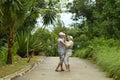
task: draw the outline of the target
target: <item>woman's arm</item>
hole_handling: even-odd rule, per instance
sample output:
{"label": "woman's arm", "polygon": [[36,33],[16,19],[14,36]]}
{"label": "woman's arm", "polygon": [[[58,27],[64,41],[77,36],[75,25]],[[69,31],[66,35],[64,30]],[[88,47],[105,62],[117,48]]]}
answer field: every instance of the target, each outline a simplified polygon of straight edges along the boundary
{"label": "woman's arm", "polygon": [[74,48],[73,47],[73,42],[71,40],[68,44],[67,48],[70,49]]}

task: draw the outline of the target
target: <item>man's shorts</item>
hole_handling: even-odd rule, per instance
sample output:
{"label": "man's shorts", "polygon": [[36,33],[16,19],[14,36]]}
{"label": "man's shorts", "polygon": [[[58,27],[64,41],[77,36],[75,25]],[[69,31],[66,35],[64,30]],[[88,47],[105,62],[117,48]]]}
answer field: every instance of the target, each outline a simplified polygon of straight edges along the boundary
{"label": "man's shorts", "polygon": [[63,53],[59,53],[59,55],[60,61],[64,61],[65,54]]}

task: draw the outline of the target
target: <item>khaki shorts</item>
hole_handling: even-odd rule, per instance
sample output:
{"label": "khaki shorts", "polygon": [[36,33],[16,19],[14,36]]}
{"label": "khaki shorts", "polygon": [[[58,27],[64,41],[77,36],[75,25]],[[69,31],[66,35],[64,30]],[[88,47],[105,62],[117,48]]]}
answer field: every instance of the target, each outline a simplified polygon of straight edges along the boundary
{"label": "khaki shorts", "polygon": [[65,55],[66,54],[60,53],[59,54],[60,61],[64,61]]}

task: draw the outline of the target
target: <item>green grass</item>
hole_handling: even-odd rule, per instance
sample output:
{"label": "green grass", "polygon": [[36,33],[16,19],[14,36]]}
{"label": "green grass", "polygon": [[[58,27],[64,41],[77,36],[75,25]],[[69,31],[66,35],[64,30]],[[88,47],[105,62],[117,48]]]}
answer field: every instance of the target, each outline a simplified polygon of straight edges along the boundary
{"label": "green grass", "polygon": [[97,64],[105,71],[106,71],[108,76],[111,77],[112,77],[117,80],[118,79],[120,79],[120,50],[116,47],[111,47],[113,48],[109,47],[105,47],[103,48],[99,51],[98,52],[96,56],[97,57],[96,60]]}
{"label": "green grass", "polygon": [[111,77],[115,80],[120,80],[120,47],[119,45],[120,41],[110,40],[98,39],[96,39],[92,41],[91,42],[88,46],[75,51],[74,56],[76,56],[82,58],[89,58],[97,64],[98,64],[103,71],[105,71],[107,76],[110,77]]}
{"label": "green grass", "polygon": [[74,54],[73,55],[73,56],[83,58],[87,58],[92,56],[92,52],[93,50],[90,46],[88,47],[76,50]]}
{"label": "green grass", "polygon": [[15,57],[14,56],[13,63],[12,65],[7,65],[0,67],[0,77],[3,77],[14,72],[19,70],[25,67],[25,66],[33,64],[40,59],[43,59],[45,57],[43,56],[34,56],[28,64],[27,62],[27,58],[23,58]]}

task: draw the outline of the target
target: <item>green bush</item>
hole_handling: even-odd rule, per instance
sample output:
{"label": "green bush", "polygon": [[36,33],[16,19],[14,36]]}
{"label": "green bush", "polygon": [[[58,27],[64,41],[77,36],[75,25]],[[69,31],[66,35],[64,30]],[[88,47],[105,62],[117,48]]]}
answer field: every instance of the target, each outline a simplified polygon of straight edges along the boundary
{"label": "green bush", "polygon": [[38,30],[33,34],[36,35],[38,39],[42,42],[43,46],[42,48],[42,52],[44,52],[46,56],[55,56],[56,54],[56,45],[57,41],[56,43],[57,39],[58,35],[57,36],[54,32],[50,32],[48,29],[44,29],[44,31],[42,28],[38,28],[40,29],[36,29]]}
{"label": "green bush", "polygon": [[18,45],[18,47],[17,54],[22,57],[26,57],[25,56],[27,52],[27,41],[26,40],[27,34],[26,34],[23,32],[19,33],[16,35],[16,41]]}
{"label": "green bush", "polygon": [[8,45],[6,43],[4,47],[3,45],[0,49],[0,66],[2,66],[6,64],[7,57]]}
{"label": "green bush", "polygon": [[88,58],[92,56],[92,48],[91,47],[87,47],[85,48],[84,48],[76,50],[74,54],[72,55],[74,56],[82,58]]}
{"label": "green bush", "polygon": [[106,71],[109,77],[112,77],[116,79],[120,79],[120,53],[119,55],[120,51],[120,47],[118,50],[118,47],[103,47],[97,52],[96,57],[97,57],[96,61],[99,66],[100,64],[100,68],[101,66],[103,70]]}
{"label": "green bush", "polygon": [[119,47],[120,41],[112,39],[106,40],[108,39],[100,38],[96,38],[94,39],[93,39],[87,47],[79,48],[81,49],[76,50],[73,56],[76,56],[82,58],[89,58],[89,57],[99,65],[103,70],[104,71],[106,72],[109,77],[112,77],[116,80],[120,80],[120,45]]}
{"label": "green bush", "polygon": [[17,54],[22,57],[26,57],[27,55],[27,50],[28,48],[28,53],[31,54],[33,52],[37,53],[41,51],[43,46],[41,42],[36,36],[29,34],[28,34],[24,32],[20,32],[22,33],[18,33],[16,39],[16,41],[18,45]]}
{"label": "green bush", "polygon": [[[2,66],[6,64],[7,57],[8,49],[8,44],[7,43],[3,46],[1,46],[0,51],[0,66]],[[15,42],[12,49],[12,55],[15,56],[18,48],[18,46]]]}

